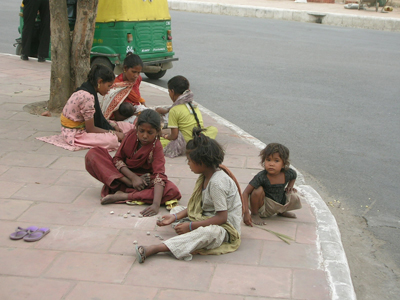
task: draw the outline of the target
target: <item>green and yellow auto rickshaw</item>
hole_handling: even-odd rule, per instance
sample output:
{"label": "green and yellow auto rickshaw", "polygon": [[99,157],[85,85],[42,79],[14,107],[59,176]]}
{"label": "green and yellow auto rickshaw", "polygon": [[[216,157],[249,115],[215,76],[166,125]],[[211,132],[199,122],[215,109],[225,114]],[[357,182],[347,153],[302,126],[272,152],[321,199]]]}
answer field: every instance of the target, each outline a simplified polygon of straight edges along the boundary
{"label": "green and yellow auto rickshaw", "polygon": [[[179,60],[174,55],[172,44],[171,25],[171,18],[169,12],[167,0],[99,0],[94,37],[91,52],[91,64],[100,63],[108,66],[112,69],[116,68],[115,72],[118,73],[122,71],[122,63],[128,52],[132,52],[140,56],[144,63],[143,71],[147,77],[154,79],[158,79],[165,75],[166,71],[172,67],[172,61]],[[67,0],[68,6],[68,14],[70,25],[74,22],[76,11],[76,4],[77,0]],[[17,54],[20,54],[20,37],[16,42],[17,50]],[[23,21],[20,22],[19,32],[22,32]],[[21,6],[21,13],[23,10],[23,6]]]}

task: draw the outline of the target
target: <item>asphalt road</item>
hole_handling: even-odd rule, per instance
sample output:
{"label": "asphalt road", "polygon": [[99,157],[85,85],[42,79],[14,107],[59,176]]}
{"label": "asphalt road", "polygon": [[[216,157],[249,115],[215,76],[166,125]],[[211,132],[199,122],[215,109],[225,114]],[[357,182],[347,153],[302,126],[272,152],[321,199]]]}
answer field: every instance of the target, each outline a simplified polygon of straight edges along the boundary
{"label": "asphalt road", "polygon": [[[179,60],[161,81],[149,81],[165,87],[169,78],[179,74],[188,77],[197,101],[209,109],[242,128],[265,143],[278,142],[285,144],[291,151],[292,164],[309,177],[315,178],[330,197],[341,202],[346,210],[367,220],[369,228],[376,236],[387,242],[383,247],[400,265],[400,255],[398,251],[400,244],[399,176],[400,156],[400,101],[400,33],[325,26],[315,24],[177,12],[171,11],[174,49]],[[13,54],[15,49],[12,45],[17,36],[19,0],[6,1],[0,0],[2,8],[0,12],[1,19],[0,52]]]}
{"label": "asphalt road", "polygon": [[178,74],[188,77],[196,100],[209,109],[242,128],[265,143],[278,142],[285,144],[290,150],[293,165],[309,176],[314,177],[331,198],[341,202],[343,208],[358,216],[364,216],[371,231],[388,243],[382,247],[389,252],[400,267],[400,213],[398,196],[400,192],[399,181],[400,153],[400,33],[326,26],[315,24],[177,12],[172,11],[172,32],[174,49],[179,60],[160,81],[151,81],[165,87],[168,79]]}

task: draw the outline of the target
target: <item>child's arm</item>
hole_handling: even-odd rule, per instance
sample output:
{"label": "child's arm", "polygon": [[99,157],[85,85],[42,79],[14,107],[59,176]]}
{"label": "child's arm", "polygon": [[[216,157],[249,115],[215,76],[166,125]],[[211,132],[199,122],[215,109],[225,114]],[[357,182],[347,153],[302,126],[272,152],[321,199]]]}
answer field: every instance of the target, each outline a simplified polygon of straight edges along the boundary
{"label": "child's arm", "polygon": [[285,187],[285,192],[296,192],[298,191],[294,188],[294,184],[296,179],[291,179],[293,180],[290,180],[286,188]]}
{"label": "child's arm", "polygon": [[179,129],[177,128],[171,128],[171,133],[169,134],[164,135],[164,138],[170,140],[176,140],[178,136],[179,132]]}
{"label": "child's arm", "polygon": [[250,214],[249,205],[249,197],[252,192],[253,192],[254,188],[252,185],[248,184],[244,191],[243,192],[242,196],[243,198],[243,205],[242,209],[243,213],[243,220],[246,225],[252,227],[252,219]]}
{"label": "child's arm", "polygon": [[177,234],[183,234],[191,231],[198,228],[199,227],[205,227],[211,225],[221,225],[227,222],[228,213],[226,209],[225,211],[220,211],[216,212],[216,215],[205,220],[193,222],[187,222],[179,224],[175,226],[175,230]]}

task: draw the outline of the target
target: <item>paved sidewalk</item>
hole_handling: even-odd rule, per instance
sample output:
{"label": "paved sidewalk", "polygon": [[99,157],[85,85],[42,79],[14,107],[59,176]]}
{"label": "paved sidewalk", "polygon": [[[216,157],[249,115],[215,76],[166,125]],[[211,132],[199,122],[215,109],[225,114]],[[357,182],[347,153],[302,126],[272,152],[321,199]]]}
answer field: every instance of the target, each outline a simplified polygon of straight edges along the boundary
{"label": "paved sidewalk", "polygon": [[[273,19],[303,22],[318,23],[318,19],[323,24],[336,26],[360,28],[400,32],[400,8],[395,7],[392,12],[381,13],[381,8],[376,12],[374,6],[365,10],[349,9],[344,9],[344,3],[317,3],[313,2],[305,3],[297,3],[291,0],[186,0],[168,0],[170,9],[176,10],[205,13]],[[323,17],[315,16],[322,14]]]}
{"label": "paved sidewalk", "polygon": [[[35,116],[23,111],[25,104],[48,100],[49,90],[50,62],[38,64],[34,58],[26,62],[15,56],[0,54],[0,75],[3,83],[0,96],[0,299],[38,299],[42,300],[55,299],[227,299],[231,300],[274,299],[355,299],[349,271],[336,223],[325,204],[311,187],[306,185],[300,173],[297,187],[306,197],[302,210],[296,211],[297,219],[273,217],[269,219],[266,228],[291,236],[295,239],[289,246],[270,233],[256,228],[242,227],[242,244],[237,252],[220,256],[195,256],[191,262],[179,261],[167,255],[161,254],[146,260],[144,265],[136,261],[133,240],[145,245],[159,241],[153,236],[158,233],[166,239],[174,235],[172,228],[157,228],[154,218],[137,218],[142,207],[122,205],[100,205],[100,190],[102,185],[85,171],[83,158],[87,151],[72,152],[38,141],[35,137],[60,133],[59,118]],[[243,188],[260,169],[257,156],[263,144],[240,129],[203,108],[205,125],[216,125],[220,131],[217,139],[226,149],[225,164],[230,167]],[[183,156],[167,160],[167,175],[180,189],[183,195],[181,203],[186,205],[197,177],[189,169]],[[17,226],[27,227],[32,225],[51,228],[51,232],[38,242],[12,241],[9,236]],[[171,103],[165,90],[143,82],[141,92],[149,105],[162,105]],[[130,210],[136,217],[121,217]],[[160,214],[166,213],[165,208],[161,208]]]}

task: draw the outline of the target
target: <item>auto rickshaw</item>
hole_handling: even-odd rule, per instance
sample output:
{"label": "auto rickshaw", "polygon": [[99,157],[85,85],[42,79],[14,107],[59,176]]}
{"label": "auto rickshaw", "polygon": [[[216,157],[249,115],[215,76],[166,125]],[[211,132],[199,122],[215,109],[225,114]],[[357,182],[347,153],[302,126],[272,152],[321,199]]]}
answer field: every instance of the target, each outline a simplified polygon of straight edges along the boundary
{"label": "auto rickshaw", "polygon": [[[158,79],[164,76],[167,70],[172,68],[172,61],[179,60],[174,55],[172,44],[171,25],[171,18],[169,12],[167,0],[99,0],[93,42],[91,52],[91,64],[103,64],[109,67],[117,73],[122,72],[122,63],[128,52],[134,53],[140,56],[144,63],[143,71],[147,77],[154,79]],[[76,4],[77,0],[67,0],[68,8],[68,16],[70,23],[70,28],[73,29],[73,23],[76,17]],[[17,54],[21,53],[19,37],[15,46],[17,46]],[[22,32],[23,21],[20,21],[19,33]],[[21,12],[23,12],[23,5],[21,5]],[[22,20],[22,14],[20,14]]]}

